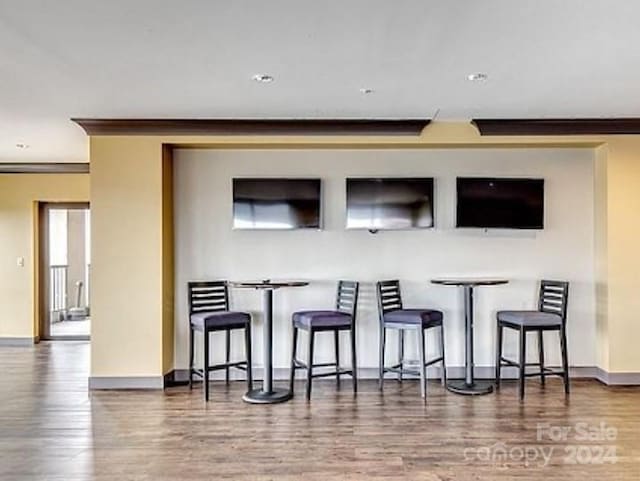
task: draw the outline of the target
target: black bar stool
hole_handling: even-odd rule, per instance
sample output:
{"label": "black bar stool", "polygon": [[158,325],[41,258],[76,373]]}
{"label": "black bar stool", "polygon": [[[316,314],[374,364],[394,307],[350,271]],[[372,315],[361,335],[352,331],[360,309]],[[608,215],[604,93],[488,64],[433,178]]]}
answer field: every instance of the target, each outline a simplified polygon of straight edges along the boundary
{"label": "black bar stool", "polygon": [[[558,281],[542,280],[540,284],[538,310],[534,311],[498,311],[497,316],[496,384],[496,388],[500,388],[501,366],[514,366],[519,368],[519,394],[520,400],[524,400],[525,388],[525,377],[540,376],[541,382],[544,386],[546,375],[555,375],[563,377],[566,395],[570,393],[566,329],[569,283],[565,281]],[[557,331],[559,334],[562,358],[562,371],[545,368],[543,336],[544,331]],[[519,331],[519,363],[502,357],[503,332],[504,327]],[[539,363],[526,363],[526,336],[528,332],[538,332],[538,347]],[[526,366],[539,366],[539,371],[531,373],[526,373]]]}
{"label": "black bar stool", "polygon": [[[420,375],[421,396],[426,399],[426,367],[439,362],[442,362],[442,374],[441,378],[442,384],[446,385],[446,373],[444,335],[443,316],[442,312],[437,310],[420,308],[408,309],[403,308],[400,289],[400,284],[398,280],[386,280],[377,282],[377,294],[380,324],[379,365],[379,388],[383,390],[384,376],[386,372],[397,373],[400,382],[404,374]],[[404,334],[406,330],[412,330],[418,333],[419,371],[408,370],[404,366]],[[399,358],[398,363],[386,368],[384,363],[386,339],[386,329],[394,329],[398,331],[398,342]],[[434,327],[440,327],[440,356],[427,362],[425,356],[425,331]]]}
{"label": "black bar stool", "polygon": [[[248,313],[229,310],[229,299],[227,281],[222,281],[188,282],[188,301],[190,320],[189,347],[189,386],[191,390],[193,383],[193,373],[203,378],[205,396],[205,400],[209,401],[209,371],[225,369],[225,381],[229,384],[229,373],[231,367],[246,371],[248,388],[252,390],[251,334],[251,317]],[[209,365],[209,342],[210,332],[225,331],[225,363],[214,365]],[[230,343],[231,331],[236,329],[244,329],[245,336],[246,361],[230,362]],[[199,331],[203,333],[204,343],[204,358],[203,369],[194,368],[194,331]]]}
{"label": "black bar stool", "polygon": [[[351,375],[353,379],[353,391],[357,392],[356,331],[355,330],[357,305],[359,289],[359,282],[341,280],[338,284],[335,310],[315,310],[295,312],[292,317],[293,327],[293,337],[290,379],[290,388],[293,393],[295,373],[296,369],[306,369],[307,378],[306,385],[306,397],[308,401],[311,396],[312,378],[336,376],[336,383],[340,386],[340,376],[344,374]],[[335,356],[335,363],[329,363],[313,364],[315,333],[329,331],[334,332]],[[351,370],[340,369],[339,340],[340,331],[349,331],[351,344]],[[296,358],[298,335],[299,328],[308,331],[308,358],[306,364]],[[313,373],[314,368],[335,366],[335,371],[319,373]]]}

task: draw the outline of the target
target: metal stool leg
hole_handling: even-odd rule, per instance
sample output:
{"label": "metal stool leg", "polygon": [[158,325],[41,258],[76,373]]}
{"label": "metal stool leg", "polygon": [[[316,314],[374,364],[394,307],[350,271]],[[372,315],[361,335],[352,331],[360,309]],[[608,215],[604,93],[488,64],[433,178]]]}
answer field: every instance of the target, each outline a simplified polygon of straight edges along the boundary
{"label": "metal stool leg", "polygon": [[562,360],[564,375],[565,393],[568,394],[570,393],[569,366],[568,361],[568,353],[566,333],[566,329],[563,327],[560,332],[561,346],[562,356]]}
{"label": "metal stool leg", "polygon": [[249,322],[245,328],[245,348],[246,352],[247,372],[247,383],[249,391],[253,389],[252,361],[252,352],[251,325]]}
{"label": "metal stool leg", "polygon": [[339,342],[339,330],[335,330],[334,333],[334,344],[335,352],[336,370],[337,374],[336,375],[336,383],[339,388],[340,386],[340,375],[339,371],[340,367],[340,363]]}
{"label": "metal stool leg", "polygon": [[495,380],[496,388],[500,389],[501,377],[502,356],[503,336],[503,332],[504,328],[498,321],[497,328],[496,344],[495,373]]}
{"label": "metal stool leg", "polygon": [[306,400],[310,400],[311,396],[312,384],[313,356],[314,352],[314,343],[315,333],[313,329],[310,329],[309,332],[308,356],[307,371],[306,396]]}
{"label": "metal stool leg", "polygon": [[386,334],[386,330],[383,325],[380,330],[379,351],[379,388],[382,392],[384,381],[384,361]]}
{"label": "metal stool leg", "polygon": [[519,371],[519,394],[520,400],[524,400],[525,388],[525,380],[526,358],[526,330],[522,328],[520,330],[520,355],[519,362],[520,360]]}
{"label": "metal stool leg", "polygon": [[541,329],[538,333],[538,347],[539,355],[540,373],[541,383],[544,387],[545,383],[545,373],[544,369],[545,363],[544,349],[543,336],[543,332]]}
{"label": "metal stool leg", "polygon": [[404,353],[404,330],[398,330],[398,362],[400,369],[398,376],[398,382],[402,382],[403,378],[402,369],[403,369]]}
{"label": "metal stool leg", "polygon": [[209,338],[210,332],[205,329],[204,332],[204,355],[203,378],[205,394],[205,401],[209,401]]}
{"label": "metal stool leg", "polygon": [[[230,331],[229,329],[225,331],[225,362],[227,365],[230,361],[230,341],[231,329]],[[228,386],[229,383],[230,375],[230,368],[227,366],[225,369],[225,382]]]}
{"label": "metal stool leg", "polygon": [[190,324],[189,333],[189,389],[191,390],[193,386],[193,380],[194,358],[194,330]]}
{"label": "metal stool leg", "polygon": [[298,328],[294,327],[293,328],[292,345],[291,366],[290,370],[289,387],[290,390],[293,394],[294,388],[294,383],[296,368],[296,358],[298,335]]}
{"label": "metal stool leg", "polygon": [[445,347],[445,343],[444,324],[442,324],[440,328],[440,350],[442,358],[442,369],[441,380],[442,386],[446,386],[447,379],[446,368]]}
{"label": "metal stool leg", "polygon": [[358,392],[357,391],[357,367],[356,344],[356,337],[355,330],[351,328],[350,332],[351,350],[351,365],[352,369],[353,389],[354,393]]}
{"label": "metal stool leg", "polygon": [[426,369],[425,362],[426,364],[425,347],[425,331],[421,326],[418,330],[418,335],[420,366],[420,386],[421,394],[422,398],[426,400]]}

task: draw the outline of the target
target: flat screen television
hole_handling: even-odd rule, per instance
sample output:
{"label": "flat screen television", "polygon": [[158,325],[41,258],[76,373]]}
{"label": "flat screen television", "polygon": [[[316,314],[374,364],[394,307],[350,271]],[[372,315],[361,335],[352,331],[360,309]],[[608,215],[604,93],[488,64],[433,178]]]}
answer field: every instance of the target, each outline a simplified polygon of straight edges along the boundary
{"label": "flat screen television", "polygon": [[544,179],[516,178],[479,178],[457,177],[457,227],[496,228],[525,229],[544,229]]}
{"label": "flat screen television", "polygon": [[299,178],[233,178],[233,229],[264,229],[268,230],[321,229],[321,179]]}
{"label": "flat screen television", "polygon": [[389,230],[416,229],[432,228],[434,224],[434,178],[348,178],[346,182],[346,194],[347,212],[346,225],[348,229]]}

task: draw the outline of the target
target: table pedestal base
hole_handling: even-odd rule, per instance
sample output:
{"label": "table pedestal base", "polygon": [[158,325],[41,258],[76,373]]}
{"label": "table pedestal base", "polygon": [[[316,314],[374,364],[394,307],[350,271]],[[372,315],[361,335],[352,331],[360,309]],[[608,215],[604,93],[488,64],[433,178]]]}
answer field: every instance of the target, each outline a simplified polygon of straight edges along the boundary
{"label": "table pedestal base", "polygon": [[464,380],[452,380],[447,382],[447,389],[452,392],[465,395],[482,395],[491,393],[493,390],[493,381],[484,381],[474,380],[473,384],[469,384]]}
{"label": "table pedestal base", "polygon": [[270,392],[266,392],[261,389],[254,389],[249,391],[243,396],[243,400],[248,403],[257,404],[271,404],[283,402],[290,400],[293,396],[292,392],[287,389],[274,389]]}

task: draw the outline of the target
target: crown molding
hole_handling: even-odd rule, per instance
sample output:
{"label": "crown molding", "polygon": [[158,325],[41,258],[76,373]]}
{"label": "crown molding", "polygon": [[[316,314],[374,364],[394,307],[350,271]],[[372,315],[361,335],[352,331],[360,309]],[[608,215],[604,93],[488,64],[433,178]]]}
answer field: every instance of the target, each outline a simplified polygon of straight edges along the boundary
{"label": "crown molding", "polygon": [[84,129],[87,134],[92,136],[123,135],[336,135],[340,136],[359,135],[389,135],[418,136],[429,123],[431,119],[106,119],[74,118],[70,119]]}
{"label": "crown molding", "polygon": [[0,163],[0,174],[33,174],[54,173],[58,174],[65,173],[90,173],[89,163],[44,163],[26,162],[24,163]]}
{"label": "crown molding", "polygon": [[482,136],[543,136],[566,135],[631,135],[640,134],[640,118],[584,118],[580,119],[473,119],[472,123],[477,127]]}

